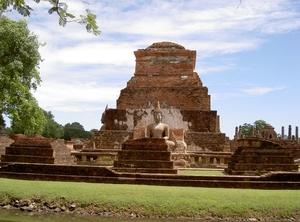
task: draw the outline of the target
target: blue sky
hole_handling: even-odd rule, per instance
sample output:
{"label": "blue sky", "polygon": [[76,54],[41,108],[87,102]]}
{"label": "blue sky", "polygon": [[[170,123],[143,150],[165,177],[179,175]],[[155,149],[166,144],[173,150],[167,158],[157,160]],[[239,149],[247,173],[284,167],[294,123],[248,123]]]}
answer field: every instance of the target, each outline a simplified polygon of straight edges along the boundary
{"label": "blue sky", "polygon": [[[79,0],[66,1],[71,13],[78,15],[88,8],[97,15],[97,22],[102,33],[98,36],[87,33],[82,25],[69,23],[65,28],[58,26],[58,17],[46,14],[49,4],[43,2],[39,4],[31,3],[35,11],[27,19],[30,30],[38,36],[41,43],[46,42],[45,46],[39,49],[44,61],[40,66],[40,74],[43,82],[34,94],[42,108],[53,113],[57,122],[63,125],[67,123],[80,122],[86,130],[101,128],[100,117],[106,105],[114,109],[120,92],[134,74],[135,62],[133,51],[145,48],[155,42],[168,41],[177,43],[188,49],[197,51],[197,59],[195,72],[199,74],[204,86],[207,86],[211,97],[211,109],[216,110],[220,116],[220,130],[233,139],[235,127],[261,119],[274,126],[277,133],[281,133],[281,127],[284,126],[287,132],[288,125],[292,125],[294,134],[294,126],[300,126],[300,90],[299,86],[300,78],[300,2],[296,0],[245,0],[239,5],[240,0],[212,0],[191,0],[187,1],[173,0],[102,0],[87,0],[88,5]],[[13,13],[5,14],[14,19],[23,18]]]}

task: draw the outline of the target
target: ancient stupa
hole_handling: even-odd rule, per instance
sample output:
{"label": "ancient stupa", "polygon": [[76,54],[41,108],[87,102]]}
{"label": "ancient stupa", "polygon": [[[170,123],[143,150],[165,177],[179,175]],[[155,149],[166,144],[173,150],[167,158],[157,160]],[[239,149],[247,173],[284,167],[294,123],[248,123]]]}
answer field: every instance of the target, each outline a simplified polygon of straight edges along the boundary
{"label": "ancient stupa", "polygon": [[[145,137],[145,127],[153,121],[152,112],[156,105],[159,100],[163,115],[163,122],[169,125],[173,136],[179,146],[174,152],[194,153],[213,152],[230,152],[228,139],[225,134],[220,132],[219,121],[219,117],[217,111],[211,110],[211,99],[208,93],[208,88],[204,86],[198,74],[194,71],[196,60],[196,50],[188,50],[178,44],[170,42],[158,42],[151,45],[145,49],[139,49],[134,52],[136,59],[136,63],[134,76],[127,83],[126,88],[122,89],[116,103],[116,109],[106,108],[102,116],[102,121],[103,125],[100,130],[95,132],[95,136],[87,148],[94,148],[98,150],[102,150],[120,149],[122,143],[128,139],[141,138]],[[195,156],[194,160],[197,161],[199,156]],[[207,161],[212,162],[217,160],[213,159]]]}

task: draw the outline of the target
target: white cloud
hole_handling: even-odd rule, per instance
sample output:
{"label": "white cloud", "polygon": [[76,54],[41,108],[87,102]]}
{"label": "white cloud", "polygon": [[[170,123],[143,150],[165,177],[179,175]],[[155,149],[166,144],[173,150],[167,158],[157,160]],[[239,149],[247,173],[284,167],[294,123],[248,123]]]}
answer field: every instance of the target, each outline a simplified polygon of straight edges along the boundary
{"label": "white cloud", "polygon": [[39,102],[39,104],[42,108],[46,110],[75,112],[89,110],[98,110],[103,108],[98,105],[104,103],[109,103],[117,99],[122,86],[111,83],[110,85],[100,84],[96,82],[87,82],[83,83],[79,82],[54,82],[48,81],[34,93]]}
{"label": "white cloud", "polygon": [[271,92],[274,91],[282,90],[286,88],[287,87],[281,86],[283,87],[256,87],[240,90],[244,93],[248,95],[255,96],[260,96]]}

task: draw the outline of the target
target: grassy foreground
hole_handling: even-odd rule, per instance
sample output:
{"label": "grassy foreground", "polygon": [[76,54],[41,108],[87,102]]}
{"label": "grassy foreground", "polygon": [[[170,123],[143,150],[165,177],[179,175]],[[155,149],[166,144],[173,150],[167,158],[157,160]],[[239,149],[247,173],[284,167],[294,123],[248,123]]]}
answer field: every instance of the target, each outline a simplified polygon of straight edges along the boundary
{"label": "grassy foreground", "polygon": [[39,198],[44,201],[63,204],[67,202],[70,203],[75,202],[77,207],[88,208],[92,206],[102,211],[125,212],[134,212],[137,214],[145,216],[158,216],[202,218],[208,217],[221,218],[269,218],[278,219],[291,218],[300,219],[300,192],[297,190],[260,190],[205,188],[180,187],[134,185],[102,184],[63,182],[30,181],[6,179],[0,178],[0,203],[7,203],[12,199],[26,199]]}

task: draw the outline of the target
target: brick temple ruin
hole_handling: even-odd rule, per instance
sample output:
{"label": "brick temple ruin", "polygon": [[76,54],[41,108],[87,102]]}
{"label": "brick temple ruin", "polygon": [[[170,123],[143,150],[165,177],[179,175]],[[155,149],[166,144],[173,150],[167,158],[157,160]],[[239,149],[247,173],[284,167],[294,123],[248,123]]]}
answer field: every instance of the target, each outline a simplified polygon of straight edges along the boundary
{"label": "brick temple ruin", "polygon": [[[241,137],[241,133],[236,130],[236,135],[234,141],[237,150],[233,153],[229,146],[229,139],[220,130],[217,112],[210,109],[210,97],[206,88],[195,71],[196,51],[186,49],[178,44],[167,42],[155,43],[147,48],[135,51],[136,61],[135,74],[127,84],[126,88],[122,90],[118,99],[116,109],[106,108],[102,118],[103,125],[88,145],[84,146],[82,142],[74,142],[74,148],[81,150],[71,153],[69,148],[65,145],[63,140],[50,139],[35,135],[30,136],[18,135],[10,139],[7,135],[2,135],[2,150],[0,166],[0,177],[31,180],[47,180],[100,183],[133,184],[173,186],[214,187],[232,188],[273,189],[300,189],[300,176],[296,159],[300,159],[300,148],[298,140],[298,128],[296,128],[296,135],[292,136],[290,126],[287,139],[277,138],[277,134],[272,126],[267,126],[259,136],[254,129],[248,138]],[[163,115],[163,123],[169,124],[171,135],[169,139],[173,141],[175,145],[171,150],[165,139],[145,138],[147,126],[153,122],[152,113],[158,100],[161,104],[161,111]],[[223,167],[228,174],[223,176],[181,175],[176,167]],[[73,156],[78,160],[73,164]],[[104,166],[114,166],[113,168]]]}
{"label": "brick temple ruin", "polygon": [[274,129],[271,125],[266,125],[262,130],[261,135],[253,126],[250,134],[248,137],[244,138],[241,131],[241,125],[238,130],[236,126],[235,141],[237,148],[233,154],[231,159],[228,163],[228,166],[225,170],[226,173],[232,175],[263,175],[267,173],[276,171],[281,172],[299,172],[300,146],[298,134],[298,127],[295,128],[295,135],[292,136],[292,132],[291,125],[289,125],[288,134],[286,138],[284,131],[284,127],[282,127],[280,138]]}
{"label": "brick temple ruin", "polygon": [[231,155],[229,144],[229,139],[220,130],[219,116],[215,110],[211,110],[211,99],[208,93],[208,88],[204,86],[198,74],[194,71],[196,60],[196,50],[186,50],[182,45],[169,42],[159,42],[151,45],[145,49],[140,49],[134,52],[136,59],[136,63],[134,75],[127,83],[127,87],[121,90],[115,109],[106,108],[101,120],[103,124],[100,130],[95,132],[95,135],[88,146],[80,152],[74,152],[73,155],[76,156],[78,164],[111,164],[117,157],[117,151],[121,149],[122,143],[129,139],[145,138],[145,127],[153,121],[152,112],[158,100],[160,102],[163,115],[163,122],[169,125],[172,137],[172,140],[176,141],[177,147],[172,153],[172,159],[176,160],[178,164],[183,163],[184,166],[198,167],[221,166],[225,166],[229,160]]}
{"label": "brick temple ruin", "polygon": [[1,156],[1,161],[0,165],[4,166],[5,165],[11,163],[21,163],[44,164],[57,164],[70,165],[75,164],[74,159],[71,155],[71,150],[64,144],[64,140],[62,139],[45,138],[39,135],[31,135],[27,136],[22,134],[16,134],[11,137],[11,143],[7,146],[5,148],[4,152]]}

